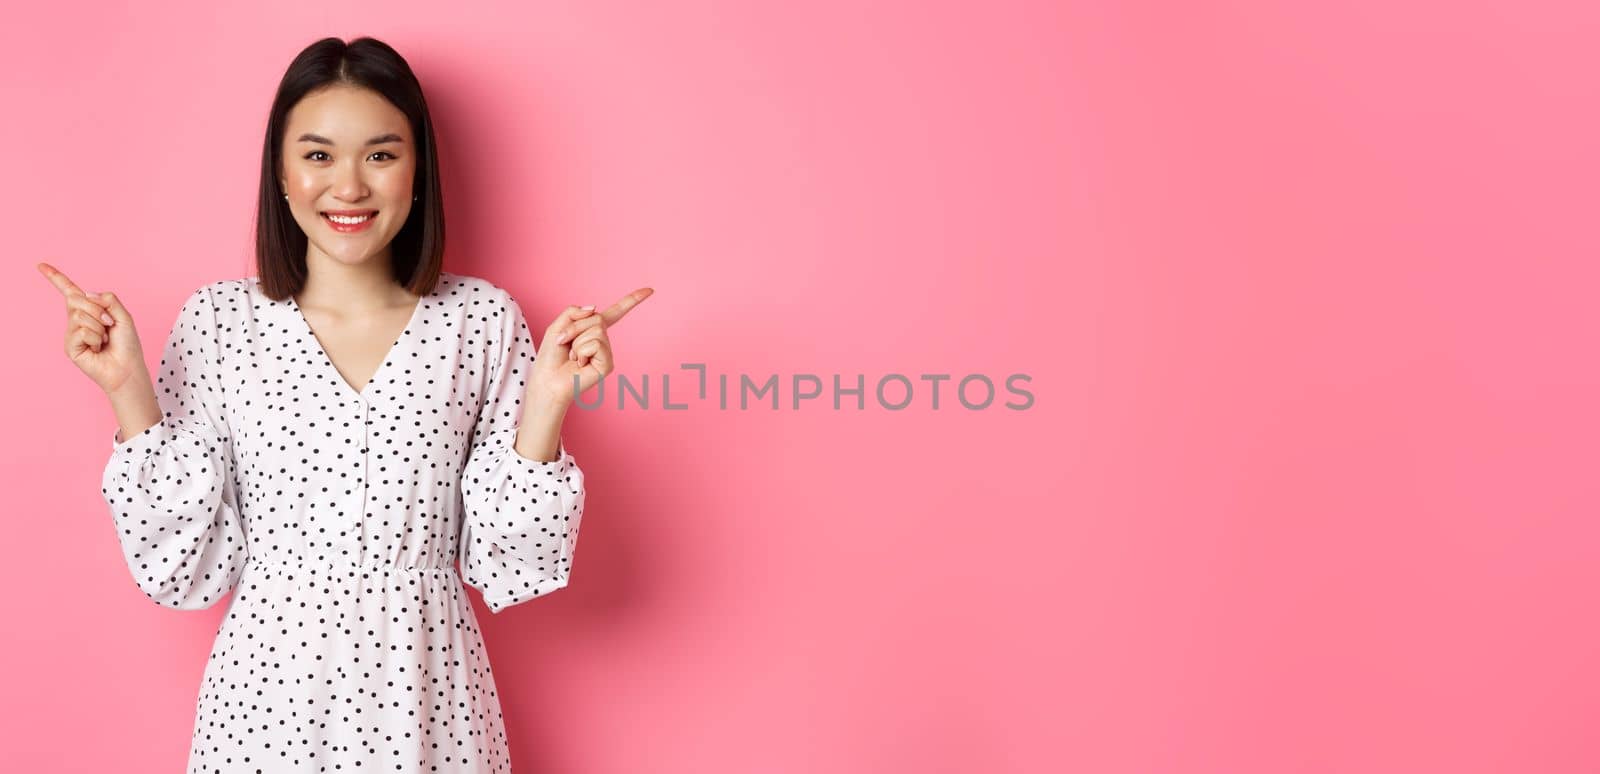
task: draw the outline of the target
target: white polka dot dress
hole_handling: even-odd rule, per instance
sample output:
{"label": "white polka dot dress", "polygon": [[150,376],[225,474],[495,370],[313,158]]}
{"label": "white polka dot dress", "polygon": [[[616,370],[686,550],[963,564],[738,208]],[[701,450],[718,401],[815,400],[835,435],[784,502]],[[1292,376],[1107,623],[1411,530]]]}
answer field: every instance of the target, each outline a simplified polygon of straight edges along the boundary
{"label": "white polka dot dress", "polygon": [[164,420],[125,442],[116,432],[102,484],[125,560],[138,587],[159,605],[189,610],[209,607],[233,591],[199,687],[188,772],[510,772],[507,738],[489,658],[462,582],[479,589],[492,613],[549,593],[568,584],[585,495],[583,474],[562,443],[555,462],[530,461],[513,448],[535,342],[516,301],[504,290],[480,278],[447,273],[421,302],[376,374],[358,391],[337,372],[294,300],[272,301],[254,278],[211,282],[188,297],[165,345],[155,385]]}

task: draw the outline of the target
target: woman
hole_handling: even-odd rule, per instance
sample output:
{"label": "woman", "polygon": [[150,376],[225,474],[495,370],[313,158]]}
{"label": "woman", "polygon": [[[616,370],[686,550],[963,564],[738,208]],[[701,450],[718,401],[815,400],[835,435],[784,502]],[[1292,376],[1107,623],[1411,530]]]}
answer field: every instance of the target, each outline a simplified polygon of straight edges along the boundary
{"label": "woman", "polygon": [[570,403],[615,368],[606,330],[653,291],[641,288],[604,311],[569,306],[544,329],[538,348],[512,295],[483,279],[442,271],[444,221],[432,125],[420,87],[404,59],[379,40],[328,38],[303,50],[281,80],[265,138],[257,229],[257,277],[212,282],[189,295],[167,340],[154,386],[130,314],[114,293],[87,293],[47,263],[38,267],[66,296],[68,356],[109,396],[119,424],[102,484],[127,563],[137,584],[156,603],[180,609],[208,608],[233,591],[206,667],[192,736],[189,771],[509,771],[507,739],[488,656],[462,581],[479,589],[492,613],[567,586],[585,497],[582,471],[560,441],[560,428]]}

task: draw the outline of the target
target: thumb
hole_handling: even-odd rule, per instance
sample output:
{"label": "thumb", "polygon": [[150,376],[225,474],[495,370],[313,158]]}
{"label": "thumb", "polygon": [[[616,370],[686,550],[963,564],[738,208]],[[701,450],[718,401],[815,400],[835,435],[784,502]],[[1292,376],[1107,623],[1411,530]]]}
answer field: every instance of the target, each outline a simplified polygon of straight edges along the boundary
{"label": "thumb", "polygon": [[104,305],[117,323],[132,323],[131,315],[114,293],[108,291],[96,294],[96,298]]}

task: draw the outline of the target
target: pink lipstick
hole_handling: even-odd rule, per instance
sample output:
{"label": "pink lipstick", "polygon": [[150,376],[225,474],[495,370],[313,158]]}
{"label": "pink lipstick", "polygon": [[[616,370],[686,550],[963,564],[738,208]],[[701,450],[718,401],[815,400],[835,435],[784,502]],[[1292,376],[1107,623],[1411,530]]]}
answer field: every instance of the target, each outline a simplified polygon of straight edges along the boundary
{"label": "pink lipstick", "polygon": [[357,233],[369,228],[376,218],[377,210],[332,210],[319,213],[325,222],[335,231],[341,233]]}

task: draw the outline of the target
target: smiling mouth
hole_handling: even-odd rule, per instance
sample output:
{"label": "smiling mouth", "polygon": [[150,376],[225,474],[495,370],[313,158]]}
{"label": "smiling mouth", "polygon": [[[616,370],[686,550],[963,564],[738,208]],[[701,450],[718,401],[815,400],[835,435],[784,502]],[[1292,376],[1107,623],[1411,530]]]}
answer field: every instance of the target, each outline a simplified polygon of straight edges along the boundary
{"label": "smiling mouth", "polygon": [[334,214],[327,212],[319,213],[326,219],[335,225],[346,226],[350,226],[359,225],[372,219],[376,216],[377,211],[370,211],[363,214],[350,215]]}

